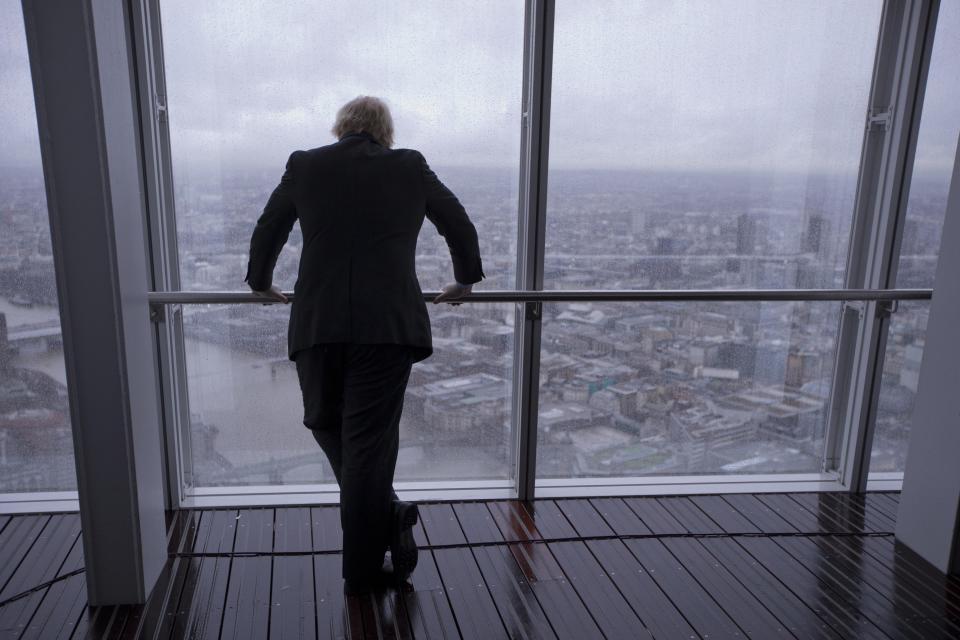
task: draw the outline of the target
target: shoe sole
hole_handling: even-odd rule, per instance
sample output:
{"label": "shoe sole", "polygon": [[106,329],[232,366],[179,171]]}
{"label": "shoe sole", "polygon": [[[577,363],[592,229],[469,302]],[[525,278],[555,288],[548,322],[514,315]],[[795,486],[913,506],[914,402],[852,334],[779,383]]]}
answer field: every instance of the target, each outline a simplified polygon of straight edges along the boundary
{"label": "shoe sole", "polygon": [[391,543],[391,555],[395,577],[401,580],[405,579],[414,571],[418,561],[418,551],[413,534],[413,527],[417,524],[419,517],[419,512],[416,504],[410,504],[395,515],[394,532]]}

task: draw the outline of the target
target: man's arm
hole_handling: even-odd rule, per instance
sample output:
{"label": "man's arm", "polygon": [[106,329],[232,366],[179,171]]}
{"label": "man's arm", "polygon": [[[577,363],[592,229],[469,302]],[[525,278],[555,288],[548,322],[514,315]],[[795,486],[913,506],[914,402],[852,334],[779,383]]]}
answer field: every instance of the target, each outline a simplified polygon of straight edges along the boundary
{"label": "man's arm", "polygon": [[278,185],[271,194],[253,231],[251,238],[247,273],[244,279],[255,292],[262,292],[271,289],[273,272],[280,253],[297,218],[292,191],[293,186],[295,157],[302,152],[296,151],[288,158],[285,171]]}
{"label": "man's arm", "polygon": [[422,154],[418,152],[426,195],[426,216],[436,227],[438,231],[445,239],[450,251],[456,282],[465,285],[472,285],[485,277],[482,268],[477,232],[458,199],[439,179],[427,164]]}

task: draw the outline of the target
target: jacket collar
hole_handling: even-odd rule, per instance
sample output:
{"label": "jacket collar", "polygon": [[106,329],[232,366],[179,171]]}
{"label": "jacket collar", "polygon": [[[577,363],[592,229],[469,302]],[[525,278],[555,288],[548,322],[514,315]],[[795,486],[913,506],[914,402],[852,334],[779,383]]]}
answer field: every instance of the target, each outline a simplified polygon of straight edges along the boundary
{"label": "jacket collar", "polygon": [[357,137],[361,137],[366,139],[377,144],[379,144],[372,134],[364,131],[359,131],[357,132],[349,132],[344,135],[339,139],[343,140],[347,138]]}

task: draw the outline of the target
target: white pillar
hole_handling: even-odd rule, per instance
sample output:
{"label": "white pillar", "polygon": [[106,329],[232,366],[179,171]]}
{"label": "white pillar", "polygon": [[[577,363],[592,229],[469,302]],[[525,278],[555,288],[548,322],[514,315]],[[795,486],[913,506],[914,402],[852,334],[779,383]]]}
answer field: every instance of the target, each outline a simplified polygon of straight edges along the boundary
{"label": "white pillar", "polygon": [[166,560],[162,434],[154,342],[147,301],[149,269],[132,51],[128,34],[128,3],[109,0],[22,0],[36,104],[59,298],[76,463],[89,604],[144,603]]}
{"label": "white pillar", "polygon": [[960,516],[960,145],[958,145],[942,234],[938,262],[915,403],[903,486],[896,528],[897,538],[944,572],[956,573],[960,567],[958,560],[958,520]]}

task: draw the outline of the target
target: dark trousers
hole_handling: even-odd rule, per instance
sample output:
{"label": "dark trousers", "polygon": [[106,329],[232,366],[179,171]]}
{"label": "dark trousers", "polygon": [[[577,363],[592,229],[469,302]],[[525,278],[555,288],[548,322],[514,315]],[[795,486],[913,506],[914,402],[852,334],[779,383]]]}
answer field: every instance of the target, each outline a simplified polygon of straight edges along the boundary
{"label": "dark trousers", "polygon": [[380,569],[389,542],[393,503],[397,499],[392,486],[399,445],[398,431],[405,391],[414,357],[410,348],[405,345],[331,343],[314,346],[296,353],[295,360],[304,403],[304,425],[309,428],[328,459],[340,488],[341,523],[343,534],[343,578],[361,581]]}

